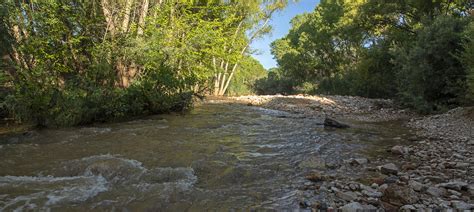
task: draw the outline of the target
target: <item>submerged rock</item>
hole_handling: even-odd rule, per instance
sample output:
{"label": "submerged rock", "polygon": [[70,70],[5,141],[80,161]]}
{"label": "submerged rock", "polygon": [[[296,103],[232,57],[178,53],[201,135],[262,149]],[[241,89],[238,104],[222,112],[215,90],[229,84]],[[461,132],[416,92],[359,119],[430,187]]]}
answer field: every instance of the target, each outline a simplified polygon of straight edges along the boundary
{"label": "submerged rock", "polygon": [[326,164],[324,159],[317,157],[311,157],[304,160],[299,164],[300,169],[301,168],[306,168],[317,169],[321,169],[326,168]]}

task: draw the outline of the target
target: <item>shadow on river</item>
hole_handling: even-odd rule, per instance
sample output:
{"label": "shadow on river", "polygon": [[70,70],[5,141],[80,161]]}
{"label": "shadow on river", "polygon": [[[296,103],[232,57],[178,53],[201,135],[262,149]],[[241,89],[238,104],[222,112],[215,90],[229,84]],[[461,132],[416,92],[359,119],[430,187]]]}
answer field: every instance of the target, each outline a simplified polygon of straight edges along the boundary
{"label": "shadow on river", "polygon": [[354,180],[362,180],[367,176],[359,169],[326,169],[327,164],[341,165],[345,159],[362,156],[370,159],[373,154],[384,154],[387,147],[403,142],[410,136],[409,131],[396,122],[379,124],[351,123],[354,127],[350,129],[326,129],[320,125],[321,120],[297,117],[285,112],[235,104],[205,103],[185,115],[160,115],[127,122],[95,125],[86,127],[35,131],[27,134],[0,138],[0,211],[31,208],[37,210],[50,209],[64,211],[103,210],[128,209],[132,211],[143,210],[165,210],[170,211],[224,209],[297,209],[302,198],[324,198],[324,194],[315,195],[301,189],[307,182],[305,176],[309,171],[316,170]]}

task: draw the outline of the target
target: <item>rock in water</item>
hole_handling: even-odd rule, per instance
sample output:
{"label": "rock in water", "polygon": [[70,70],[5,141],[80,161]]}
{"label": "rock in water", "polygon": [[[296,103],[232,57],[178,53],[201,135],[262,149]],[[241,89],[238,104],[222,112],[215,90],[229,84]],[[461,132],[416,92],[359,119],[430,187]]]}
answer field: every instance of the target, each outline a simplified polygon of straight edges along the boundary
{"label": "rock in water", "polygon": [[326,127],[343,128],[349,128],[350,126],[346,124],[342,123],[339,122],[333,119],[329,118],[326,117],[324,121],[324,126]]}

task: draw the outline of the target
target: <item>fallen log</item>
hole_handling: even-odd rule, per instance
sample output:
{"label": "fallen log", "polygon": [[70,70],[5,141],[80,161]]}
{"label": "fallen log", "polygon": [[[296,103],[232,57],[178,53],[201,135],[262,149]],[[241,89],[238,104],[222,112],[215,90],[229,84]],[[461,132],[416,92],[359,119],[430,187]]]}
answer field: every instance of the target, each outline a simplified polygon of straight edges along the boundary
{"label": "fallen log", "polygon": [[346,124],[342,123],[331,118],[326,117],[324,121],[324,125],[325,127],[342,128],[349,128],[350,126]]}

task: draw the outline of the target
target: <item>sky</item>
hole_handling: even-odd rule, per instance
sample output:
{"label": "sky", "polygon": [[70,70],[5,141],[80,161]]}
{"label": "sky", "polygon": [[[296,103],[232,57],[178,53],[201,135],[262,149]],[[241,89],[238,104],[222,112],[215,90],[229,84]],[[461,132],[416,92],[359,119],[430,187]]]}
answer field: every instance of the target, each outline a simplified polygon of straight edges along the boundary
{"label": "sky", "polygon": [[260,61],[261,64],[267,69],[278,66],[270,51],[270,44],[275,40],[284,37],[288,33],[291,26],[290,23],[291,19],[297,15],[307,12],[312,12],[316,6],[319,2],[319,0],[301,0],[296,3],[292,2],[283,10],[278,12],[274,14],[270,22],[271,26],[273,27],[273,31],[269,34],[264,37],[254,41],[251,45],[252,49],[258,51],[252,55],[253,57]]}

